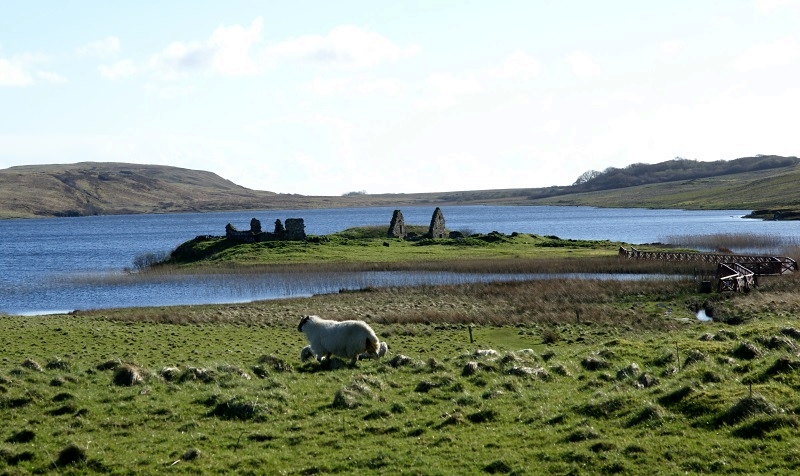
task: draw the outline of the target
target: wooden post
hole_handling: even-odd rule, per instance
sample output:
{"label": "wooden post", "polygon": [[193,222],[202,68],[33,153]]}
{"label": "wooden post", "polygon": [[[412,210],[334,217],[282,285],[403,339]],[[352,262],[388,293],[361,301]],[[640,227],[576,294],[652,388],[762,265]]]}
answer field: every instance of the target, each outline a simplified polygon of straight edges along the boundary
{"label": "wooden post", "polygon": [[678,343],[676,341],[676,358],[679,372],[681,369],[680,357],[679,352]]}
{"label": "wooden post", "polygon": [[472,330],[473,326],[471,325],[468,326],[468,327],[470,339],[470,343],[473,343],[473,335]]}
{"label": "wooden post", "polygon": [[579,324],[580,324],[580,309],[575,309],[576,317],[576,323]]}

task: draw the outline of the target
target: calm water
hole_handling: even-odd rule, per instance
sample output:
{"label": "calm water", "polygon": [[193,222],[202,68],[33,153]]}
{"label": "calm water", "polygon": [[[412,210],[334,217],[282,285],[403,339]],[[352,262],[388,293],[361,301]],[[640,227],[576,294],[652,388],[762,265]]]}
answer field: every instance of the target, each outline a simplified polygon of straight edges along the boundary
{"label": "calm water", "polygon": [[[358,273],[342,276],[324,276],[306,285],[286,276],[269,275],[254,277],[170,277],[158,282],[149,282],[117,276],[141,253],[165,252],[198,235],[223,235],[225,224],[230,223],[240,229],[248,229],[251,217],[259,218],[265,230],[271,230],[276,219],[304,218],[307,233],[313,235],[327,234],[355,226],[384,225],[388,228],[393,207],[347,209],[286,210],[38,219],[34,220],[0,220],[0,313],[29,314],[97,308],[233,302],[306,295],[372,286],[399,284],[432,284],[470,280],[521,279],[525,276],[468,276],[449,273]],[[453,206],[442,208],[448,229],[477,233],[496,231],[508,234],[516,231],[578,239],[605,239],[637,244],[661,241],[667,236],[689,234],[746,233],[796,237],[800,232],[800,222],[767,222],[739,218],[750,211],[702,211],[623,209],[603,209],[579,207]],[[406,224],[427,225],[435,207],[402,207]],[[117,278],[101,283],[85,278],[110,275]]]}

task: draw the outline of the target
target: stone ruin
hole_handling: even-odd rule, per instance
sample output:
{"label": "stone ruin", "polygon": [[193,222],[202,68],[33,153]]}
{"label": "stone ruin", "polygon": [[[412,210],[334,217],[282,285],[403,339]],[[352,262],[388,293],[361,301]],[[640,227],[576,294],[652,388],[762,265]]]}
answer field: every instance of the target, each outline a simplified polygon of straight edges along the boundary
{"label": "stone ruin", "polygon": [[285,220],[285,230],[283,239],[288,240],[297,241],[301,241],[306,239],[304,220],[301,218],[290,218]]}
{"label": "stone ruin", "polygon": [[431,220],[427,237],[435,239],[442,238],[446,237],[445,220],[443,214],[440,208],[438,206],[434,211]]}
{"label": "stone ruin", "polygon": [[[251,243],[267,241],[305,241],[307,237],[303,218],[288,218],[283,222],[279,219],[275,220],[273,232],[263,232],[261,223],[257,218],[251,218],[249,230],[238,230],[232,224],[228,223],[225,228],[227,239],[241,243]],[[429,226],[428,233],[421,237],[407,231],[401,210],[394,210],[387,234],[389,238],[411,239],[430,238],[434,239],[463,237],[459,232],[447,233],[445,226],[445,219],[441,210],[438,206],[434,211]]]}
{"label": "stone ruin", "polygon": [[429,227],[428,232],[421,237],[412,232],[407,232],[406,229],[403,216],[401,210],[394,210],[387,234],[388,238],[397,238],[413,240],[415,239],[426,238],[438,239],[443,238],[463,238],[463,234],[456,232],[447,233],[445,226],[445,220],[441,210],[438,206],[433,213]]}
{"label": "stone ruin", "polygon": [[389,237],[398,238],[406,238],[406,232],[404,220],[401,210],[394,210],[392,218],[389,226],[388,235]]}
{"label": "stone ruin", "polygon": [[266,232],[262,231],[261,223],[258,219],[253,218],[250,223],[250,230],[238,230],[230,223],[226,225],[225,230],[227,239],[242,243],[250,243],[268,241],[304,241],[306,238],[304,222],[303,218],[290,218],[285,221],[285,227],[279,219],[275,221],[275,227],[273,232]]}

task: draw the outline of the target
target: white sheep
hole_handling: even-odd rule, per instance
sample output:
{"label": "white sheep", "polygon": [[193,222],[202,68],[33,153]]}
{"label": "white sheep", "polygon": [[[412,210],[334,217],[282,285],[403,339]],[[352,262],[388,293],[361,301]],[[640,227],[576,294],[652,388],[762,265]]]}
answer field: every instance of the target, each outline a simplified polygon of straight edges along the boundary
{"label": "white sheep", "polygon": [[306,345],[301,351],[300,358],[302,362],[304,362],[311,358],[316,358],[316,356],[311,349],[311,345]]}
{"label": "white sheep", "polygon": [[[377,356],[373,353],[363,353],[358,356],[358,360],[363,360],[371,358],[375,359],[383,357],[388,351],[388,346],[386,342],[382,341],[379,345]],[[309,344],[301,349],[300,358],[302,362],[304,362],[312,358],[318,358],[313,352]]]}
{"label": "white sheep", "polygon": [[363,360],[367,359],[372,358],[376,360],[384,356],[388,351],[388,347],[387,342],[383,341],[379,343],[379,348],[377,353],[371,353],[367,352],[363,353],[358,356],[358,360]]}
{"label": "white sheep", "polygon": [[297,329],[305,334],[310,344],[308,353],[304,348],[301,354],[301,358],[315,356],[319,362],[324,358],[328,359],[333,355],[351,359],[351,364],[355,363],[360,354],[365,353],[377,360],[380,347],[380,343],[376,335],[369,325],[362,321],[350,320],[341,322],[323,319],[317,315],[303,316]]}

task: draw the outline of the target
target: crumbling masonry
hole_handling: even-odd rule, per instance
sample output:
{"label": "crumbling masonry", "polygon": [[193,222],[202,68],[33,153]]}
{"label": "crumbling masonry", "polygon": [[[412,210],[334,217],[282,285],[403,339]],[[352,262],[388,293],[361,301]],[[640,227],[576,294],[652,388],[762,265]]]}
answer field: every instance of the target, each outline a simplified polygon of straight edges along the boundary
{"label": "crumbling masonry", "polygon": [[301,218],[290,218],[285,220],[285,227],[278,218],[275,223],[275,227],[273,232],[266,232],[262,231],[261,223],[258,219],[253,218],[250,223],[250,230],[238,230],[230,223],[225,226],[226,238],[233,241],[244,243],[250,243],[268,241],[278,241],[282,240],[291,241],[302,241],[306,239],[304,220]]}

